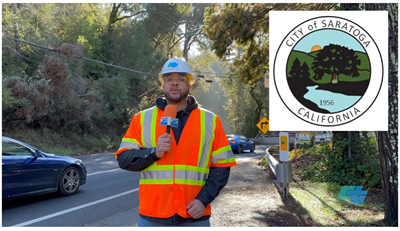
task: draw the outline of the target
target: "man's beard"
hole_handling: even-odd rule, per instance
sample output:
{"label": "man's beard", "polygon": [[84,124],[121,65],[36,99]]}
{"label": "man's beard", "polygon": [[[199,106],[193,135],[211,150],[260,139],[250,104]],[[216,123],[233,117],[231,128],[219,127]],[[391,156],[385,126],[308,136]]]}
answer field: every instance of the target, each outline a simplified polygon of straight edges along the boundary
{"label": "man's beard", "polygon": [[164,95],[166,99],[173,103],[178,103],[182,101],[180,100],[186,100],[189,92],[189,90],[183,91],[179,90],[180,94],[179,96],[173,97],[170,95],[168,91],[164,91]]}

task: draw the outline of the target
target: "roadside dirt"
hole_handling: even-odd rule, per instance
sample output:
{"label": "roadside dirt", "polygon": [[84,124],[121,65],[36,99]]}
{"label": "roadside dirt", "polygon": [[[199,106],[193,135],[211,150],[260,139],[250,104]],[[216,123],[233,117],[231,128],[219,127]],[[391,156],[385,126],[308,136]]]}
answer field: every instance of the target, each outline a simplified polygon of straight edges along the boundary
{"label": "roadside dirt", "polygon": [[[236,158],[237,166],[231,168],[231,173],[228,184],[220,193],[216,200],[212,202],[212,215],[210,221],[212,227],[266,227],[270,226],[281,227],[311,226],[318,227],[325,226],[311,219],[311,218],[289,193],[287,198],[282,198],[282,194],[272,181],[276,178],[270,168],[261,168],[258,164],[261,157],[247,157],[242,158]],[[352,220],[356,217],[362,215],[376,217],[383,213],[378,211],[360,210],[350,207],[347,211],[340,211],[344,218]],[[378,190],[373,191],[369,191],[366,203],[383,203],[382,198],[382,193]],[[304,156],[298,159],[299,166],[305,166],[317,160],[309,156]],[[385,226],[381,220],[370,224],[372,226]],[[301,184],[301,180],[293,176],[294,180]],[[339,227],[345,224],[338,224]]]}
{"label": "roadside dirt", "polygon": [[311,219],[289,194],[288,198],[284,199],[272,180],[276,178],[270,169],[263,169],[257,165],[260,158],[236,158],[238,165],[231,168],[231,174],[228,183],[217,198],[212,203],[212,215],[210,221],[212,227],[255,227],[278,226],[320,226]]}

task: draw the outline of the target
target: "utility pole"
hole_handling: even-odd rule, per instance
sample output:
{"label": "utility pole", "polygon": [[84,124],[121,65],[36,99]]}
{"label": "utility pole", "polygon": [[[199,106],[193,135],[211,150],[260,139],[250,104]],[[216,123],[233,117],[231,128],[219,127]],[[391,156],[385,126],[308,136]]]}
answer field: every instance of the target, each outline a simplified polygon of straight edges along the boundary
{"label": "utility pole", "polygon": [[[15,38],[17,58],[17,65],[20,71],[21,72],[22,72],[21,65],[21,54],[19,38],[19,29],[18,22],[17,20],[15,23]],[[13,3],[13,12],[16,17],[15,17],[18,21],[17,13],[17,3]]]}

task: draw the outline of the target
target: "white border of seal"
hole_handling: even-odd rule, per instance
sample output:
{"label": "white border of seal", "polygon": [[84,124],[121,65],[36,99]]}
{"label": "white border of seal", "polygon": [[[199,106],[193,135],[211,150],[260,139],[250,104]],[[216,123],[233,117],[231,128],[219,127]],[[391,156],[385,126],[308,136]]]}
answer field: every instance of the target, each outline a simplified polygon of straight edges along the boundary
{"label": "white border of seal", "polygon": [[[274,71],[273,76],[276,89],[280,98],[285,105],[292,113],[305,122],[316,125],[329,127],[342,125],[350,122],[362,116],[372,105],[375,101],[381,89],[384,77],[384,67],[381,53],[376,43],[369,33],[356,23],[348,19],[336,16],[319,16],[307,20],[297,26],[290,31],[282,41],[278,49],[274,62],[273,71]],[[313,111],[303,106],[293,95],[287,83],[286,68],[288,57],[295,45],[291,47],[285,46],[285,41],[289,39],[293,32],[299,29],[302,29],[304,33],[302,37],[306,36],[310,33],[320,30],[329,29],[334,29],[329,27],[310,30],[306,28],[317,20],[341,20],[356,26],[371,42],[367,48],[363,46],[370,60],[371,72],[370,82],[367,90],[364,95],[356,104],[342,112],[332,113],[321,113]],[[302,107],[306,110],[300,115],[299,111]],[[353,37],[353,35],[344,30],[338,30],[348,34]],[[306,112],[309,112],[308,117],[304,116]],[[347,117],[343,117],[343,114],[347,114]],[[301,38],[295,43],[297,44],[301,39]]]}

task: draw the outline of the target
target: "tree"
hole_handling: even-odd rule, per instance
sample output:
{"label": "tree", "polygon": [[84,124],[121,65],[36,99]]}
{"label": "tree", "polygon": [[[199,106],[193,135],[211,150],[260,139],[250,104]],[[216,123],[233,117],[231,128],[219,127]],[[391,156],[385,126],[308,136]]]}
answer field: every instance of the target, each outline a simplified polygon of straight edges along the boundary
{"label": "tree", "polygon": [[376,132],[379,152],[380,163],[382,183],[382,189],[384,196],[385,222],[390,225],[397,226],[398,224],[398,32],[398,4],[377,3],[373,4],[362,4],[344,3],[339,5],[341,10],[358,10],[362,9],[369,10],[388,10],[389,29],[388,27],[389,35],[389,87],[388,91],[389,99],[389,105],[388,109],[389,113],[389,118],[388,131],[380,131]]}
{"label": "tree", "polygon": [[361,62],[354,50],[351,50],[346,47],[334,44],[330,44],[324,47],[317,55],[315,59],[312,64],[312,68],[315,74],[314,79],[317,80],[321,80],[324,74],[332,75],[332,83],[334,84],[338,83],[338,79],[339,74],[349,75],[353,77],[358,77],[359,75],[357,67]]}
{"label": "tree", "polygon": [[[227,118],[227,120],[234,133],[240,133],[248,137],[253,137],[257,134],[258,130],[256,126],[262,116],[268,117],[268,88],[264,87],[263,81],[257,81],[251,86],[245,83],[241,82],[237,72],[238,68],[233,65],[229,62],[220,62],[219,69],[225,70],[217,77],[217,81],[222,87],[224,94],[227,99],[224,105],[225,110],[229,111]],[[245,51],[242,47],[236,47],[238,57]]]}
{"label": "tree", "polygon": [[121,21],[125,19],[129,19],[145,12],[144,10],[141,10],[140,4],[136,3],[132,4],[126,3],[112,3],[111,11],[110,11],[108,23],[107,28],[108,34],[111,34],[114,28],[115,23],[119,21]]}
{"label": "tree", "polygon": [[[226,100],[223,104],[225,109],[228,110],[227,121],[234,133],[238,134],[239,133],[247,137],[254,137],[258,132],[258,128],[254,125],[259,122],[260,118],[264,116],[268,118],[269,111],[268,110],[268,88],[265,88],[263,81],[258,81],[256,85],[252,88],[246,84],[242,83],[238,78],[234,76],[235,71],[235,67],[233,65],[230,70],[217,79],[218,84],[220,84],[223,90]],[[261,104],[260,111],[257,104]],[[259,101],[257,102],[252,98],[255,98]],[[253,97],[250,95],[253,94]]]}
{"label": "tree", "polygon": [[147,11],[146,15],[143,19],[142,24],[147,33],[153,41],[153,45],[156,50],[161,50],[165,53],[169,55],[178,51],[174,48],[178,46],[181,40],[177,34],[179,31],[182,24],[183,19],[183,14],[179,12],[176,5],[161,3],[147,3],[142,5]]}
{"label": "tree", "polygon": [[[138,109],[142,94],[158,82],[155,76],[134,73],[81,59],[77,59],[73,56],[86,57],[136,70],[151,73],[158,73],[167,57],[161,52],[155,51],[151,39],[144,28],[143,19],[146,15],[135,11],[132,7],[137,5],[101,4],[65,4],[61,3],[53,4],[17,4],[17,15],[15,15],[12,4],[3,4],[3,34],[9,37],[15,37],[15,24],[18,23],[20,39],[39,45],[52,48],[60,54],[21,42],[22,71],[26,72],[21,76],[18,68],[16,56],[15,40],[3,39],[3,78],[5,102],[5,127],[8,131],[9,127],[20,129],[24,127],[35,128],[44,128],[56,131],[63,131],[80,133],[95,129],[102,130],[104,126],[113,128],[122,128],[120,124],[129,123],[129,114]],[[72,117],[71,113],[80,114]],[[117,14],[116,9],[121,10]],[[115,135],[121,132],[115,131]]]}
{"label": "tree", "polygon": [[112,52],[116,50],[115,45],[117,44],[114,38],[115,34],[115,30],[125,24],[128,20],[145,12],[141,8],[140,4],[136,3],[131,4],[127,3],[112,3],[111,5],[107,5],[107,10],[109,10],[107,24],[106,29],[101,31],[102,47],[101,45],[102,50],[101,51],[104,56],[104,61],[108,63],[113,63],[116,61],[111,58]]}
{"label": "tree", "polygon": [[387,4],[365,4],[366,10],[387,10],[389,17],[389,76],[389,88],[388,92],[389,96],[389,118],[388,131],[381,131],[377,132],[379,153],[381,166],[382,188],[383,188],[385,209],[385,222],[390,225],[397,226],[398,224],[398,32],[398,4],[391,3]]}
{"label": "tree", "polygon": [[202,38],[204,38],[204,33],[202,29],[204,18],[204,12],[205,8],[210,6],[212,4],[193,3],[188,4],[184,4],[178,5],[178,9],[180,9],[180,12],[186,12],[186,15],[184,15],[185,25],[185,31],[183,35],[184,36],[183,53],[183,57],[188,61],[188,53],[193,43],[205,44],[203,40],[202,42]]}
{"label": "tree", "polygon": [[341,9],[348,10],[358,10],[362,9],[369,10],[388,10],[389,29],[388,27],[389,35],[389,87],[388,91],[389,99],[389,105],[388,109],[389,113],[389,118],[388,131],[380,131],[376,132],[378,145],[381,171],[382,187],[384,196],[385,222],[390,225],[397,226],[398,224],[398,118],[398,37],[398,4],[377,3],[373,4],[340,4]]}
{"label": "tree", "polygon": [[301,66],[300,73],[300,77],[307,78],[309,78],[310,74],[310,69],[307,63],[308,62],[303,62],[303,64]]}
{"label": "tree", "polygon": [[[176,56],[180,56],[188,60],[188,53],[194,43],[203,44],[204,33],[201,28],[203,24],[203,17],[204,9],[211,4],[191,3],[172,4],[158,3],[149,3],[143,5],[147,12],[147,16],[143,19],[146,23],[144,24],[146,29],[154,42],[154,45],[158,50],[161,44],[165,45],[163,48],[165,53],[170,57]],[[181,51],[177,55],[175,47],[180,47],[181,43],[183,46]]]}
{"label": "tree", "polygon": [[[225,60],[234,59],[233,64],[237,68],[234,74],[241,82],[249,86],[249,91],[250,95],[256,103],[255,112],[257,117],[261,115],[261,110],[268,110],[268,106],[255,94],[255,88],[260,79],[263,79],[265,72],[269,67],[269,45],[268,41],[269,31],[269,17],[268,13],[272,10],[328,10],[333,8],[334,4],[304,4],[294,3],[290,4],[270,3],[240,3],[236,4],[230,3],[224,4],[214,4],[210,7],[205,9],[204,18],[205,16],[203,29],[210,42],[210,47],[220,59]],[[243,47],[245,52],[238,54],[235,46]],[[253,123],[255,127],[260,118],[254,118]]]}
{"label": "tree", "polygon": [[[19,35],[18,23],[16,21],[15,26],[15,37],[17,40],[15,41],[16,45],[17,59],[17,65],[20,70],[21,68],[21,53],[20,46]],[[17,3],[13,3],[13,11],[14,15],[17,15]]]}
{"label": "tree", "polygon": [[[55,47],[60,45],[54,35],[54,30],[52,33],[55,23],[54,16],[55,8],[55,4],[35,4],[18,3],[16,4],[2,4],[2,31],[4,36],[6,36],[46,46]],[[17,42],[6,37],[3,37],[2,42],[3,46],[2,53],[3,58],[2,63],[3,68],[2,73],[8,76],[12,75],[31,76],[34,72],[39,64],[43,59],[44,51],[23,43],[16,47],[14,44]],[[15,25],[18,25],[18,34],[15,33]],[[13,61],[19,57],[22,58],[17,62]],[[21,64],[18,63],[20,60]]]}
{"label": "tree", "polygon": [[[210,47],[216,54],[219,58],[224,59],[230,58],[231,53],[234,52],[233,45],[236,44],[240,46],[247,47],[247,51],[243,57],[245,59],[243,65],[250,65],[251,70],[258,73],[252,78],[258,79],[263,72],[262,69],[268,66],[268,42],[267,42],[269,27],[269,20],[268,13],[272,10],[328,10],[333,8],[334,4],[301,4],[295,3],[291,4],[269,3],[240,3],[238,4],[229,3],[225,4],[213,4],[211,8],[206,8],[205,13],[205,17],[203,29],[210,40]],[[260,68],[260,63],[257,59],[263,60]]]}
{"label": "tree", "polygon": [[297,59],[299,58],[295,58],[295,59],[292,64],[291,69],[289,73],[291,77],[299,77],[301,73],[300,74],[301,70],[301,65],[299,60]]}

